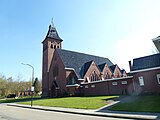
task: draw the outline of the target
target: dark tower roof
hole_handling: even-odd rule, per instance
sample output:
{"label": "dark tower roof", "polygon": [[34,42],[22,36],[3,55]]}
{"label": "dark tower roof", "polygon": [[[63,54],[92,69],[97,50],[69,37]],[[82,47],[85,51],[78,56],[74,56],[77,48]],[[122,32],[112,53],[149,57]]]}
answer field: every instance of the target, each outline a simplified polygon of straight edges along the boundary
{"label": "dark tower roof", "polygon": [[55,39],[61,41],[63,41],[59,36],[57,31],[53,23],[53,22],[49,25],[49,29],[47,33],[46,38],[50,38]]}

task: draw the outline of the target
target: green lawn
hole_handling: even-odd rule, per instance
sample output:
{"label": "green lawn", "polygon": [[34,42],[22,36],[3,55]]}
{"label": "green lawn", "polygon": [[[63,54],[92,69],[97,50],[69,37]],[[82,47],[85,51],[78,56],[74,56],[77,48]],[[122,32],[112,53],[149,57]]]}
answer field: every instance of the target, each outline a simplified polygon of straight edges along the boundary
{"label": "green lawn", "polygon": [[116,105],[111,108],[110,110],[121,111],[141,112],[160,112],[160,96],[139,96],[133,101],[132,99],[130,102],[122,103]]}
{"label": "green lawn", "polygon": [[[49,99],[35,100],[33,101],[33,105],[48,106],[57,107],[70,108],[85,109],[96,109],[101,107],[107,104],[107,102],[106,101],[110,99],[118,98],[118,96],[98,96],[96,97],[72,97],[56,98]],[[20,102],[20,104],[30,104],[30,102]]]}

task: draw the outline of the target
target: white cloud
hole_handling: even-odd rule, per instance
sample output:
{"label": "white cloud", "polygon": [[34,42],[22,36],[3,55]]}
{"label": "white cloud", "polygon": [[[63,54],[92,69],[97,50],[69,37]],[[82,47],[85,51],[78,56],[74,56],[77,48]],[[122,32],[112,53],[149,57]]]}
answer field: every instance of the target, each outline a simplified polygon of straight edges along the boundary
{"label": "white cloud", "polygon": [[129,61],[135,59],[133,58],[142,57],[148,55],[153,54],[154,47],[151,39],[148,38],[148,36],[131,36],[127,38],[122,40],[118,40],[116,44],[115,45],[116,54],[116,58],[119,58],[116,61],[116,62],[121,68],[125,68],[128,72],[129,70],[128,60]]}

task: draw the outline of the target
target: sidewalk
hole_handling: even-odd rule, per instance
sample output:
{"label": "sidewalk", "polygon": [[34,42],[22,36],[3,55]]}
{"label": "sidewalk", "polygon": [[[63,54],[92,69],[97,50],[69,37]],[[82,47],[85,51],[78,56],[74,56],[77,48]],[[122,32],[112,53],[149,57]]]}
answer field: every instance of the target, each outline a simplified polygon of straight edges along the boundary
{"label": "sidewalk", "polygon": [[112,105],[116,103],[111,103],[111,104],[104,107],[100,109],[96,110],[85,110],[81,109],[65,108],[52,107],[42,106],[32,106],[32,107],[29,105],[25,105],[13,103],[7,103],[8,106],[11,106],[20,107],[34,109],[40,110],[51,111],[60,112],[76,114],[87,115],[95,116],[108,117],[124,118],[133,119],[150,120],[160,119],[159,118],[160,116],[155,113],[149,113],[133,112],[124,112],[114,111],[110,111],[106,108],[112,104]]}

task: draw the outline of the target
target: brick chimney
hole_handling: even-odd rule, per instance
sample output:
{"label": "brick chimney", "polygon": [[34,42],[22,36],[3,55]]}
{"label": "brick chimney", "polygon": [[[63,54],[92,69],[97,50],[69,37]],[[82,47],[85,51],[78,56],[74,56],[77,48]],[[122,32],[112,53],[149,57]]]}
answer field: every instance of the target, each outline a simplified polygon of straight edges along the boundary
{"label": "brick chimney", "polygon": [[129,66],[131,72],[132,69],[132,65],[131,61],[129,61]]}

